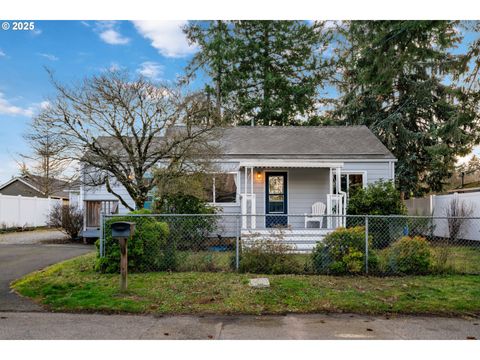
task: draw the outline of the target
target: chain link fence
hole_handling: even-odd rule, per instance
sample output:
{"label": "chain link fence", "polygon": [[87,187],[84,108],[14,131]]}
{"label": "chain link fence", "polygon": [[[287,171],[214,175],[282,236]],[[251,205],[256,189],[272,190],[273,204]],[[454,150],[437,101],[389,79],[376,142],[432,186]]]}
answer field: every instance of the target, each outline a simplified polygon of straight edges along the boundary
{"label": "chain link fence", "polygon": [[129,271],[138,272],[172,271],[233,272],[268,274],[374,275],[378,276],[417,275],[454,273],[459,274],[480,274],[480,218],[416,216],[360,216],[252,215],[223,214],[205,215],[162,214],[154,215],[103,215],[101,223],[101,237],[97,245],[99,253],[97,264],[98,270],[104,272],[118,272],[120,256],[118,243],[111,235],[111,223],[118,221],[133,221],[136,225],[135,234],[128,244]]}

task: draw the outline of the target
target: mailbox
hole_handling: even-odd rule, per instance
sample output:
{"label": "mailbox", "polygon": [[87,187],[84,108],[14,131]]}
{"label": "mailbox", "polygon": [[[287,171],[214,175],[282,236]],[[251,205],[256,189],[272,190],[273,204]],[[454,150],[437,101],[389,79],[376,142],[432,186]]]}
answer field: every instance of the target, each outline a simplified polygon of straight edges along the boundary
{"label": "mailbox", "polygon": [[112,231],[112,237],[115,238],[129,238],[133,235],[135,226],[135,222],[114,222],[116,223],[112,223],[111,227]]}
{"label": "mailbox", "polygon": [[135,222],[130,222],[120,221],[111,224],[112,233],[112,237],[118,240],[119,244],[121,257],[120,260],[120,272],[121,276],[120,287],[121,291],[125,291],[127,288],[127,281],[128,263],[127,252],[128,254],[127,243],[128,239],[130,239],[134,233],[135,229]]}

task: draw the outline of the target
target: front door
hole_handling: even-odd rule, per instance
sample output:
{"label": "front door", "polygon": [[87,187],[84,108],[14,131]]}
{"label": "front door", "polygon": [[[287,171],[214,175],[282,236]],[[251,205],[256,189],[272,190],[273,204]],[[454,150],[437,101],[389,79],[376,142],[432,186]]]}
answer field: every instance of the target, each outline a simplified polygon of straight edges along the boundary
{"label": "front door", "polygon": [[266,172],[266,227],[287,226],[288,220],[287,215],[287,173],[283,172]]}

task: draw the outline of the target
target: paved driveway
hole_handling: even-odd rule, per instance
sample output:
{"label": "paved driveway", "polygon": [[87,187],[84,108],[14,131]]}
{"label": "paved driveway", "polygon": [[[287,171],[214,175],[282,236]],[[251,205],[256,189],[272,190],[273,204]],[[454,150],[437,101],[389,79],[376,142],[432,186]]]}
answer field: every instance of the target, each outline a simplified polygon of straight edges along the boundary
{"label": "paved driveway", "polygon": [[0,244],[0,311],[41,311],[41,307],[28,300],[17,295],[11,292],[9,286],[10,282],[18,278],[33,271],[38,270],[50,265],[69,258],[75,257],[93,250],[93,246],[79,245],[69,245],[65,244],[57,245],[14,245]]}
{"label": "paved driveway", "polygon": [[13,232],[4,234],[0,234],[0,244],[36,244],[41,243],[45,241],[55,241],[64,240],[68,237],[64,233],[58,230],[54,229],[44,229],[40,230],[29,231],[19,232]]}

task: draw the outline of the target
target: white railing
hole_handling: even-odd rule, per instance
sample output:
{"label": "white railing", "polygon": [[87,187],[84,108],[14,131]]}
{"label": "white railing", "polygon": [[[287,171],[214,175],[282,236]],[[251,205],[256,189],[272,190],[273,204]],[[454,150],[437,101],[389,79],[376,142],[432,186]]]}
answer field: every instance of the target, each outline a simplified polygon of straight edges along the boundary
{"label": "white railing", "polygon": [[331,228],[344,227],[346,224],[346,218],[341,215],[346,215],[346,195],[343,191],[339,194],[327,194],[327,215],[335,215],[335,217],[327,217],[327,228]]}
{"label": "white railing", "polygon": [[36,227],[48,225],[48,217],[51,210],[55,204],[61,204],[62,201],[56,199],[18,196],[4,195],[0,195],[0,227],[6,228],[19,227]]}
{"label": "white railing", "polygon": [[[256,194],[248,194],[242,193],[244,194],[240,194],[241,202],[242,225],[242,229],[246,229],[248,225],[248,218],[250,218],[250,228],[255,230],[256,226]],[[252,215],[254,216],[247,216]]]}

